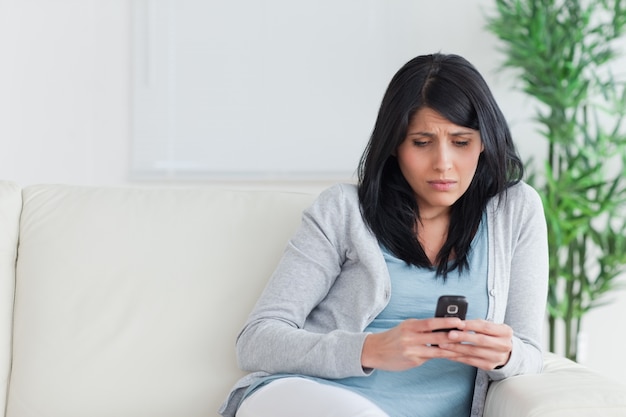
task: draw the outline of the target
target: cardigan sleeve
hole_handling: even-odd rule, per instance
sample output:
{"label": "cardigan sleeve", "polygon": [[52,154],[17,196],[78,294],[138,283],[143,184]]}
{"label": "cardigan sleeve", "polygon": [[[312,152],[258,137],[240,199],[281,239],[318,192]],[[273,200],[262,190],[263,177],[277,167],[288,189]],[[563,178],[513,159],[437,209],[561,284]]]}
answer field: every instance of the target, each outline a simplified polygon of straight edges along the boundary
{"label": "cardigan sleeve", "polygon": [[548,281],[548,248],[546,223],[541,199],[536,191],[524,182],[514,187],[506,198],[502,212],[503,222],[501,226],[510,230],[504,234],[510,242],[500,242],[504,246],[510,245],[506,255],[509,273],[504,322],[512,328],[514,333],[511,357],[504,367],[489,372],[489,376],[493,381],[516,375],[540,372],[542,367],[542,342],[546,308]]}
{"label": "cardigan sleeve", "polygon": [[[244,371],[264,371],[270,373],[295,373],[330,378],[368,375],[361,366],[361,353],[366,334],[357,328],[347,329],[327,322],[313,331],[305,326],[320,305],[329,295],[345,264],[348,250],[346,240],[349,217],[354,215],[344,201],[343,190],[339,185],[326,190],[304,213],[299,229],[289,242],[281,260],[239,335],[237,341],[237,354],[239,365]],[[330,317],[327,313],[322,312],[318,317]]]}

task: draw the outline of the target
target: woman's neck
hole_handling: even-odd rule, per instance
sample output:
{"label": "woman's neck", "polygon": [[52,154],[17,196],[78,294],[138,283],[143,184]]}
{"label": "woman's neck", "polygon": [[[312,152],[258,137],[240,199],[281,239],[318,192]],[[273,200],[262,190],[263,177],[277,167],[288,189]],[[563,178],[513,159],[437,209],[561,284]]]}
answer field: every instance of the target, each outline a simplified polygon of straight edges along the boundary
{"label": "woman's neck", "polygon": [[449,211],[438,213],[434,216],[423,218],[425,217],[420,217],[417,224],[417,237],[432,265],[437,263],[437,257],[447,239],[450,220]]}

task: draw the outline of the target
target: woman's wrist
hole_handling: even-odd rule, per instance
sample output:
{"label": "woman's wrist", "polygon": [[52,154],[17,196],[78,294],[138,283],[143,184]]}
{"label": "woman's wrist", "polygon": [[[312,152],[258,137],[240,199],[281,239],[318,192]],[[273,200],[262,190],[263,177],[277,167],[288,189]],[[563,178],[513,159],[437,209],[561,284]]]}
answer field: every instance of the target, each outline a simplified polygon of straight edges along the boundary
{"label": "woman's wrist", "polygon": [[494,369],[494,370],[498,370],[504,367],[509,361],[511,357],[511,352],[513,351],[509,351],[509,352],[508,356],[506,360],[503,364],[499,365],[497,365]]}
{"label": "woman's wrist", "polygon": [[361,356],[361,365],[364,370],[370,370],[375,368],[375,362],[374,357],[377,350],[375,346],[376,344],[375,338],[375,334],[369,333],[364,340]]}

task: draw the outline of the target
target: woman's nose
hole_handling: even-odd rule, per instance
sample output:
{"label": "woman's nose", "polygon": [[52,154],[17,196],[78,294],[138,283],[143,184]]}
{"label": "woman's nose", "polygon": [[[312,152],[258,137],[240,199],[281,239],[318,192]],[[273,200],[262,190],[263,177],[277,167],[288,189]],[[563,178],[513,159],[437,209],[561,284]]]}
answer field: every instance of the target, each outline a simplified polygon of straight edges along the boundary
{"label": "woman's nose", "polygon": [[434,169],[441,172],[449,170],[452,166],[451,159],[451,153],[449,148],[444,145],[439,145],[434,155]]}

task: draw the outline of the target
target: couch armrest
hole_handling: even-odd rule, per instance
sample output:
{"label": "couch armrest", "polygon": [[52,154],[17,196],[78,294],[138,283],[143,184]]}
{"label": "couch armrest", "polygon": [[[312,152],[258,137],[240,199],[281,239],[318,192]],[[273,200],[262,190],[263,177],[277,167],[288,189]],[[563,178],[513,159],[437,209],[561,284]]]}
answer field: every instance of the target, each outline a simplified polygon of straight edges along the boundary
{"label": "couch armrest", "polygon": [[594,416],[611,417],[626,416],[626,387],[579,364],[551,353],[547,353],[544,358],[544,371],[540,374],[518,376],[491,383],[483,417],[571,417]]}

